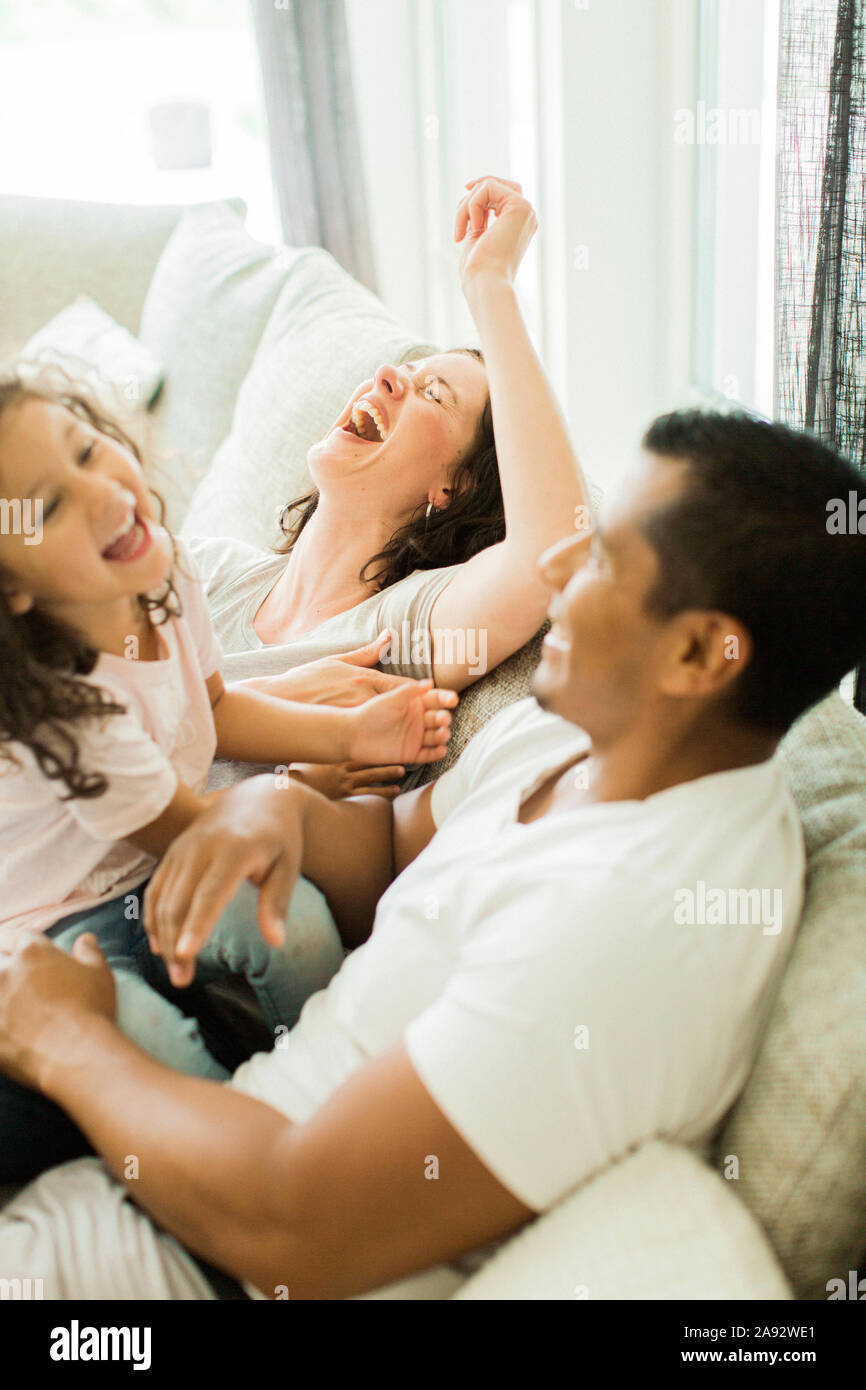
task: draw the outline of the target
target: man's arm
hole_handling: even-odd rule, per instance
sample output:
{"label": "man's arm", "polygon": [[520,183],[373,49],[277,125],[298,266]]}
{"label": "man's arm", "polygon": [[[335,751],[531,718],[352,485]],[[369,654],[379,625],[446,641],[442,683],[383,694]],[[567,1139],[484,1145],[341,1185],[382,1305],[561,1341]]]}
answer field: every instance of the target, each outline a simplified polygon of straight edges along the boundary
{"label": "man's arm", "polygon": [[[69,1112],[119,1179],[129,1172],[128,1155],[135,1154],[139,1176],[126,1182],[132,1197],[163,1227],[198,1254],[272,1298],[287,1289],[290,1298],[337,1298],[368,1290],[486,1244],[520,1227],[533,1213],[499,1183],[438,1110],[399,1044],[355,1073],[305,1125],[296,1126],[270,1106],[223,1085],[178,1074],[147,1056],[120,1033],[110,1018],[111,976],[93,937],[80,937],[72,957],[36,936],[0,965],[0,1064],[21,1081],[35,1086]],[[438,1160],[438,1178],[428,1178],[432,1156]]]}
{"label": "man's arm", "polygon": [[369,937],[378,901],[395,876],[422,850],[436,832],[430,809],[432,784],[397,798],[393,803],[374,796],[334,802],[294,779],[280,786],[270,775],[250,779],[229,791],[172,843],[152,879],[145,896],[144,924],[153,948],[165,957],[179,985],[192,978],[195,957],[219,917],[245,878],[259,887],[258,920],[265,939],[280,945],[289,902],[298,876],[303,874],[323,892],[345,945],[355,947]]}

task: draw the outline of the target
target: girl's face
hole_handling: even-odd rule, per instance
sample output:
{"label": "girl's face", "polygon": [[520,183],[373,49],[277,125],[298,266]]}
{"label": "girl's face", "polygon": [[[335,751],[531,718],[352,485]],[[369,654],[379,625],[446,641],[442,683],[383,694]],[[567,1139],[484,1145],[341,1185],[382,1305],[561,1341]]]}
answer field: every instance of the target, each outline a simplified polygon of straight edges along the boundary
{"label": "girl's face", "polygon": [[75,625],[86,625],[87,618],[106,605],[118,605],[161,587],[171,572],[172,552],[168,535],[155,521],[151,500],[137,459],[124,446],[95,429],[61,404],[27,396],[7,409],[0,420],[0,493],[7,504],[3,515],[30,517],[27,534],[17,534],[14,525],[0,535],[0,567],[13,612],[23,613],[33,607]]}
{"label": "girl's face", "polygon": [[399,366],[384,365],[356,391],[334,426],[307,454],[312,477],[321,491],[335,492],[331,483],[343,488],[352,484],[356,503],[362,492],[370,511],[402,516],[428,500],[439,506],[447,504],[446,489],[455,464],[469,452],[475,440],[488,394],[486,369],[482,363],[466,353],[444,353]]}

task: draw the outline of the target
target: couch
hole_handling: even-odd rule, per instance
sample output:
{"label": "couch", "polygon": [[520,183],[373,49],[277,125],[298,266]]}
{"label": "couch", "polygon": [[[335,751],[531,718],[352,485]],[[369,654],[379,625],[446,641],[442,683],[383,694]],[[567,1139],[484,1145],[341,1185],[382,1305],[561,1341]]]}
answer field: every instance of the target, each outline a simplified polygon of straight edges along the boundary
{"label": "couch", "polygon": [[[834,693],[800,720],[781,745],[805,828],[808,856],[807,898],[802,925],[752,1075],[708,1153],[697,1153],[658,1136],[600,1172],[499,1249],[467,1280],[441,1271],[385,1289],[374,1297],[484,1299],[826,1299],[828,1281],[857,1268],[866,1250],[866,722]],[[355,386],[382,360],[404,361],[432,349],[317,248],[266,247],[245,234],[240,204],[147,208],[0,197],[0,361],[9,362],[34,332],[83,291],[144,342],[165,368],[165,383],[152,409],[130,421],[148,450],[171,524],[187,534],[231,534],[264,546],[272,540],[278,507],[305,487],[307,447],[325,432]],[[502,704],[525,695],[538,653],[538,639],[467,692],[456,715],[450,759]]]}

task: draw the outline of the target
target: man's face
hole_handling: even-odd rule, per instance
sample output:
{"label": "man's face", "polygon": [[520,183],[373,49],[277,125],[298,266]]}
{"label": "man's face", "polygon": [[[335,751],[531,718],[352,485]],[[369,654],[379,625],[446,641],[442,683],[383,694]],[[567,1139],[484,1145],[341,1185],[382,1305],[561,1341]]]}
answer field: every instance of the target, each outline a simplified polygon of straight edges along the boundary
{"label": "man's face", "polygon": [[673,500],[684,484],[683,466],[645,454],[593,533],[569,537],[547,551],[539,561],[541,573],[554,592],[549,609],[552,627],[544,642],[543,655],[532,686],[541,706],[584,728],[599,746],[619,736],[633,721],[637,713],[656,697],[659,677],[666,654],[664,639],[667,622],[645,612],[645,602],[657,582],[659,568],[656,554],[639,527],[642,518]]}

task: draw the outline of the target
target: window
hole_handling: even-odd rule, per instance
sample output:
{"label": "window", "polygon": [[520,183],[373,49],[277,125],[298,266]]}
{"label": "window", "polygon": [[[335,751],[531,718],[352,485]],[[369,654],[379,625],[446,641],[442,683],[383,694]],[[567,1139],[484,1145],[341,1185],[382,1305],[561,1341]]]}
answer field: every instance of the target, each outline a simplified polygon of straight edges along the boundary
{"label": "window", "polygon": [[0,188],[7,193],[103,201],[183,203],[239,195],[249,204],[248,225],[253,234],[272,241],[278,234],[269,168],[265,118],[249,7],[239,0],[84,0],[7,0],[0,12],[0,125],[6,134],[0,150]]}
{"label": "window", "polygon": [[[354,89],[360,126],[366,191],[380,293],[395,313],[421,336],[447,346],[478,340],[461,294],[457,270],[459,249],[453,239],[454,213],[466,181],[483,173],[502,173],[520,182],[531,201],[538,207],[538,143],[537,68],[535,54],[536,0],[347,0]],[[517,287],[531,333],[538,343],[542,334],[538,248],[533,245],[524,260]]]}
{"label": "window", "polygon": [[692,386],[709,401],[731,400],[769,416],[773,414],[773,371],[775,352],[773,301],[775,182],[775,104],[780,0],[700,0],[698,23],[698,67],[697,100],[690,132],[683,126],[679,135],[689,134],[695,145],[696,179],[692,364]]}

